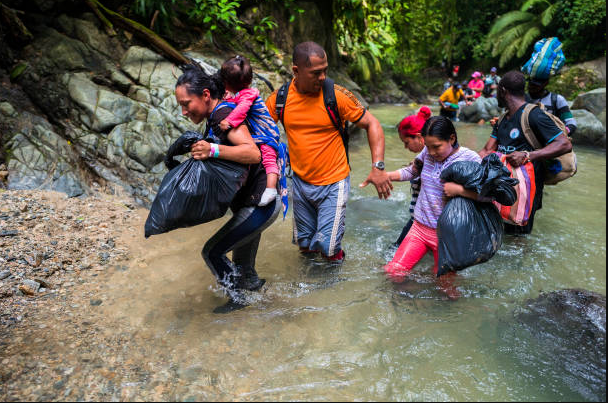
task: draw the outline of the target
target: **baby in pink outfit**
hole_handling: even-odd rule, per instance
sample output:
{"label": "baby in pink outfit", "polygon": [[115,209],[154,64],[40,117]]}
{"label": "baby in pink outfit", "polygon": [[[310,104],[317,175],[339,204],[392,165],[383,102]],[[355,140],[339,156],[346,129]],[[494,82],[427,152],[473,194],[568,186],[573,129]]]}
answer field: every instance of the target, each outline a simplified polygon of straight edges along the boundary
{"label": "baby in pink outfit", "polygon": [[260,148],[262,160],[267,176],[267,186],[261,198],[259,205],[264,206],[275,200],[277,193],[277,181],[279,177],[279,168],[277,162],[277,153],[276,149],[280,141],[280,134],[277,126],[268,111],[256,88],[250,88],[252,80],[252,69],[247,59],[241,56],[236,56],[223,63],[220,72],[226,90],[234,95],[234,97],[226,96],[224,100],[236,103],[236,107],[225,119],[220,122],[220,129],[225,130],[239,126],[247,118],[252,137]]}

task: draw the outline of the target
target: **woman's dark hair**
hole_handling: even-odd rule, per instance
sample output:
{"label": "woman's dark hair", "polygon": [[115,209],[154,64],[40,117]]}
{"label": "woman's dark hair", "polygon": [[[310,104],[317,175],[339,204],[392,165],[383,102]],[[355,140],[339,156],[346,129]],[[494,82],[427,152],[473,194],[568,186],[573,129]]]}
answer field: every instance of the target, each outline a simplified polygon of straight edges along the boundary
{"label": "woman's dark hair", "polygon": [[194,94],[201,97],[204,89],[208,89],[212,98],[215,99],[219,99],[223,98],[225,90],[223,82],[218,73],[211,75],[207,74],[197,62],[193,60],[191,63],[179,66],[183,73],[178,79],[175,87],[184,86],[189,94]]}
{"label": "woman's dark hair", "polygon": [[436,137],[442,140],[449,142],[452,134],[455,136],[455,141],[453,145],[454,149],[459,147],[456,131],[450,119],[443,116],[433,116],[426,121],[421,131],[422,137],[431,136]]}
{"label": "woman's dark hair", "polygon": [[220,71],[220,76],[224,83],[228,85],[237,92],[247,87],[251,84],[253,76],[252,68],[247,58],[238,55],[225,61],[222,65]]}

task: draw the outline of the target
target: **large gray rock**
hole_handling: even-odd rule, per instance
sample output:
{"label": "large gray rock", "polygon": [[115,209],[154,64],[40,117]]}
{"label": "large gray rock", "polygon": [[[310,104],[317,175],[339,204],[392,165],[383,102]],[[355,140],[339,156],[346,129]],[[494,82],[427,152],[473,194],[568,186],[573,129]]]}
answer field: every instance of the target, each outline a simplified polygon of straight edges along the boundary
{"label": "large gray rock", "polygon": [[600,120],[599,120],[589,111],[582,109],[575,109],[571,111],[577,122],[577,129],[572,137],[573,143],[598,146],[605,148],[606,146],[606,131],[605,127]]}
{"label": "large gray rock", "polygon": [[599,88],[585,93],[579,94],[573,103],[571,109],[585,109],[596,115],[602,112],[606,107],[606,87],[602,88]]}
{"label": "large gray rock", "polygon": [[603,108],[605,109],[596,116],[601,123],[603,124],[604,128],[606,128],[606,108]]}
{"label": "large gray rock", "polygon": [[[600,80],[606,82],[606,55],[597,59],[588,61],[578,64],[572,65],[571,68],[579,67],[585,69],[592,70]],[[562,71],[564,72],[568,70],[568,66],[565,66]]]}
{"label": "large gray rock", "polygon": [[142,86],[149,88],[158,88],[167,90],[173,92],[177,77],[173,74],[180,75],[179,69],[175,69],[173,64],[160,55],[147,48],[137,46],[133,46],[129,48],[120,62],[122,70],[130,77]]}
{"label": "large gray rock", "polygon": [[486,98],[482,96],[470,105],[462,107],[460,114],[460,119],[466,122],[476,123],[483,119],[485,121],[489,121],[492,117],[499,116],[501,112],[496,98]]}
{"label": "large gray rock", "polygon": [[87,190],[87,185],[78,169],[77,157],[66,140],[53,131],[53,127],[47,121],[23,111],[19,118],[20,122],[17,126],[18,133],[14,135],[7,145],[12,150],[11,157],[8,161],[9,176],[7,185],[9,189],[41,189],[61,191],[72,197],[82,195]]}
{"label": "large gray rock", "polygon": [[66,74],[63,80],[68,90],[71,99],[85,111],[87,116],[82,118],[84,124],[93,130],[102,132],[110,129],[120,124],[135,120],[145,120],[147,113],[146,108],[139,103],[119,93],[116,93],[96,84],[88,79],[84,73],[77,73],[75,74]]}
{"label": "large gray rock", "polygon": [[[507,329],[500,334],[502,341],[510,346],[508,353],[511,359],[518,360],[531,371],[528,375],[533,379],[538,374],[549,383],[553,381],[558,388],[564,388],[564,395],[573,396],[572,400],[583,401],[605,401],[606,379],[605,373],[606,365],[606,296],[598,293],[580,289],[563,289],[550,292],[542,292],[538,298],[527,300],[523,306],[517,310],[514,323],[509,323]],[[532,362],[543,362],[537,370],[528,365]]]}

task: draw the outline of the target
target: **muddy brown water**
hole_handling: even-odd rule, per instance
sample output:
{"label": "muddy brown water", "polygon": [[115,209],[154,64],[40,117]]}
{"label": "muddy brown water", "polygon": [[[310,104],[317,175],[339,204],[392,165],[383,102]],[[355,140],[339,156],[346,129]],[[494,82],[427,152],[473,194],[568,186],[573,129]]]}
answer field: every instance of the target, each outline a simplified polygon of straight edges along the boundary
{"label": "muddy brown water", "polygon": [[[202,245],[227,219],[146,239],[142,238],[146,210],[139,211],[141,226],[125,234],[132,248],[132,260],[110,275],[100,294],[103,305],[83,308],[74,326],[53,326],[54,338],[29,351],[48,367],[56,367],[53,379],[39,378],[40,386],[31,396],[50,399],[123,400],[466,400],[485,401],[508,400],[605,400],[605,357],[589,357],[568,344],[567,336],[540,338],[516,320],[515,312],[528,299],[537,297],[541,291],[580,287],[606,295],[606,161],[605,152],[578,147],[579,173],[567,182],[546,189],[544,208],[538,213],[533,234],[526,237],[507,237],[500,252],[490,261],[461,271],[454,282],[462,296],[456,301],[447,300],[431,274],[432,257],[426,256],[406,283],[396,287],[385,280],[381,267],[392,256],[390,247],[408,218],[409,183],[396,183],[393,197],[381,202],[372,188],[360,189],[356,186],[368,175],[370,156],[365,137],[351,142],[352,182],[344,241],[347,258],[341,268],[329,267],[321,260],[302,258],[291,243],[291,212],[285,222],[279,218],[263,235],[256,268],[268,282],[261,293],[251,295],[252,306],[227,315],[212,314],[212,309],[226,301],[200,256]],[[393,105],[371,107],[383,124],[386,135],[386,165],[394,170],[415,156],[404,149],[393,126],[413,108]],[[460,144],[479,151],[489,134],[489,127],[457,123]],[[564,367],[563,361],[575,366],[576,371]]]}

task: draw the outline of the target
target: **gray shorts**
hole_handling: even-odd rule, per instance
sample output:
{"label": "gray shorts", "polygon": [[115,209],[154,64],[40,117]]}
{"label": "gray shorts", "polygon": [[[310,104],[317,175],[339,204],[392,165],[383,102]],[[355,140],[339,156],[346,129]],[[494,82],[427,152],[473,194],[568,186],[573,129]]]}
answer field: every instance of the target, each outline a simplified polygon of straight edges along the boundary
{"label": "gray shorts", "polygon": [[294,172],[292,189],[293,203],[293,239],[300,247],[320,251],[327,256],[333,256],[341,250],[341,243],[345,228],[345,209],[349,194],[350,186],[350,176],[338,182],[328,185],[316,186],[299,179]]}

